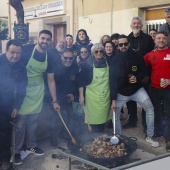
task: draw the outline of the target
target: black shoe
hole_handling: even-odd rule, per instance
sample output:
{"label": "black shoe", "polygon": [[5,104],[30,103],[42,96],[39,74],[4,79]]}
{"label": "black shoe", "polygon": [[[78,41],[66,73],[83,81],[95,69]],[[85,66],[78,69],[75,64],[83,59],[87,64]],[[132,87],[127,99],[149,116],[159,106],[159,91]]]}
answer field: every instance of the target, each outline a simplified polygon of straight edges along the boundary
{"label": "black shoe", "polygon": [[41,156],[45,154],[40,148],[37,147],[29,149],[27,147],[26,152],[30,153],[34,153],[36,155]]}
{"label": "black shoe", "polygon": [[15,154],[15,163],[13,164],[17,165],[21,165],[22,163],[21,155],[19,154]]}
{"label": "black shoe", "polygon": [[131,123],[129,122],[122,126],[124,129],[133,128],[137,127],[136,123]]}

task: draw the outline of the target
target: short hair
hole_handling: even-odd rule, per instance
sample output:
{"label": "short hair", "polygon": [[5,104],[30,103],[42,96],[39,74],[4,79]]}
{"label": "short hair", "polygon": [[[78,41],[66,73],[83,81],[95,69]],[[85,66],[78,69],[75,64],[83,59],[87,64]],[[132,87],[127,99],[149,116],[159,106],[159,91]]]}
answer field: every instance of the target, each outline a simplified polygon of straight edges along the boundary
{"label": "short hair", "polygon": [[153,28],[149,30],[149,32],[153,31],[157,32],[157,30]]}
{"label": "short hair", "polygon": [[132,18],[131,23],[132,25],[133,21],[134,19],[135,21],[135,19],[140,21],[141,25],[142,23],[142,19],[138,16],[136,16]]}
{"label": "short hair", "polygon": [[47,30],[42,30],[39,32],[39,36],[40,38],[41,34],[47,34],[51,36],[51,40],[52,39],[52,35],[51,31]]}
{"label": "short hair", "polygon": [[168,37],[168,33],[165,31],[158,31],[156,34],[156,35],[161,34],[162,34],[167,37]]}
{"label": "short hair", "polygon": [[8,51],[10,46],[12,45],[19,46],[22,48],[22,44],[20,40],[15,39],[11,39],[7,42],[6,47],[7,52]]}
{"label": "short hair", "polygon": [[168,14],[170,14],[170,8],[167,8],[165,11],[165,16]]}
{"label": "short hair", "polygon": [[80,48],[80,52],[82,48],[85,48],[88,52],[89,53],[90,53],[89,48],[85,46],[81,46]]}
{"label": "short hair", "polygon": [[62,56],[64,53],[68,53],[69,52],[73,54],[74,56],[74,53],[72,49],[71,48],[67,48],[62,52]]}
{"label": "short hair", "polygon": [[129,43],[129,39],[128,36],[127,36],[123,34],[121,34],[118,39],[125,38],[128,40]]}
{"label": "short hair", "polygon": [[95,43],[91,48],[91,54],[93,54],[95,50],[95,49],[100,48],[103,52],[104,50],[104,46],[100,43]]}
{"label": "short hair", "polygon": [[116,50],[116,48],[115,44],[111,41],[108,41],[104,42],[105,43],[103,44],[105,49],[106,44],[109,43],[111,44],[114,50]]}
{"label": "short hair", "polygon": [[65,39],[67,37],[71,37],[73,40],[73,36],[70,34],[66,34]]}
{"label": "short hair", "polygon": [[111,40],[111,39],[110,35],[105,34],[105,35],[102,36],[100,40],[100,43],[103,43],[103,38],[106,37],[110,40]]}
{"label": "short hair", "polygon": [[116,39],[118,39],[120,34],[119,33],[115,33],[111,35],[111,40]]}

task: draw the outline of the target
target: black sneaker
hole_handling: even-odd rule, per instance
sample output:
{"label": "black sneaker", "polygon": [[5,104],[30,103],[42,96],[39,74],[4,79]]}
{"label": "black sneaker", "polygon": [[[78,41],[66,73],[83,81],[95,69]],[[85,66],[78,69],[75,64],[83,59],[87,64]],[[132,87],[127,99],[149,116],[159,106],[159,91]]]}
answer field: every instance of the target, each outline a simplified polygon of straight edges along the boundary
{"label": "black sneaker", "polygon": [[26,152],[30,153],[34,153],[36,155],[41,156],[45,154],[40,148],[37,147],[29,149],[27,147]]}
{"label": "black sneaker", "polygon": [[131,123],[129,122],[122,126],[124,129],[133,128],[137,127],[136,123]]}
{"label": "black sneaker", "polygon": [[19,154],[15,154],[15,165],[21,165],[22,163],[21,155]]}

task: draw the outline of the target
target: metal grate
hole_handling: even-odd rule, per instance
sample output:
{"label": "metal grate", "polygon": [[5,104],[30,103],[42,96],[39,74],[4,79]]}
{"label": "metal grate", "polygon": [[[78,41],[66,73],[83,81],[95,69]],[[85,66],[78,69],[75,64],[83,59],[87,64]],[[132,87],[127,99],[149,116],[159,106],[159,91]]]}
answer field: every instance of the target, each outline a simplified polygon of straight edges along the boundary
{"label": "metal grate", "polygon": [[149,30],[154,28],[155,29],[158,31],[159,31],[160,26],[166,22],[165,19],[160,19],[162,20],[152,20],[144,22],[146,23],[146,33],[149,34]]}

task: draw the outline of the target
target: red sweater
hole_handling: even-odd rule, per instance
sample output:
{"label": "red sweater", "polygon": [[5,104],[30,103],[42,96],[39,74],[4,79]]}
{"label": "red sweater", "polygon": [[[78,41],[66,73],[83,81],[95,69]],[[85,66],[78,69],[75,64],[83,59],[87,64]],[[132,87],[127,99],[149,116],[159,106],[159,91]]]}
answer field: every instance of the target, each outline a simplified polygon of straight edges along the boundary
{"label": "red sweater", "polygon": [[[166,48],[168,49],[163,50],[159,50],[157,49],[150,52],[145,55],[144,58],[145,62],[147,66],[151,66],[152,67],[151,76],[151,86],[157,88],[161,89],[163,87],[160,87],[160,80],[161,78],[170,79],[170,47]],[[170,86],[165,87],[168,88],[170,88]]]}

